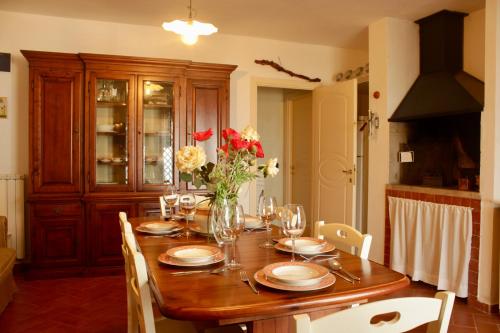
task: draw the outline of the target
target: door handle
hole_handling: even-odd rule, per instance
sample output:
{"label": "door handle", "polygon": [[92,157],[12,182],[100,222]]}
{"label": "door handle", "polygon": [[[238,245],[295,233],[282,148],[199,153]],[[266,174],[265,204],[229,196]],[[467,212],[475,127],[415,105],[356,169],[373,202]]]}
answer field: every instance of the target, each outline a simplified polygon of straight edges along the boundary
{"label": "door handle", "polygon": [[342,172],[349,175],[353,174],[353,170],[351,169],[347,170],[342,170]]}

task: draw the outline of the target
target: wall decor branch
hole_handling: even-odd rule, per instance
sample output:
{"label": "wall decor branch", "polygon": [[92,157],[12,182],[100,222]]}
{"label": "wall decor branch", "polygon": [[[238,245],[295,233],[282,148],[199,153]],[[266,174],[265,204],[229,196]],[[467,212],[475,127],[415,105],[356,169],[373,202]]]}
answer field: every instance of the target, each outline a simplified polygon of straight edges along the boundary
{"label": "wall decor branch", "polygon": [[261,59],[263,60],[257,60],[256,58],[255,63],[262,65],[267,65],[272,67],[278,71],[287,73],[288,75],[306,80],[310,82],[319,82],[322,80],[319,78],[311,78],[307,76],[300,74],[298,74],[284,68],[280,65],[271,60],[267,60]]}

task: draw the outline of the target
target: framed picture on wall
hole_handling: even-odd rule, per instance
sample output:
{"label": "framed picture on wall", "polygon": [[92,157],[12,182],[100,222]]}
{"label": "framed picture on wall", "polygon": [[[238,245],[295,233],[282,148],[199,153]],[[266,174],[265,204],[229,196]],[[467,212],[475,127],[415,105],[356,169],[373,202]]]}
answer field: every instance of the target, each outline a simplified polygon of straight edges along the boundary
{"label": "framed picture on wall", "polygon": [[0,97],[0,118],[6,118],[7,116],[7,97]]}

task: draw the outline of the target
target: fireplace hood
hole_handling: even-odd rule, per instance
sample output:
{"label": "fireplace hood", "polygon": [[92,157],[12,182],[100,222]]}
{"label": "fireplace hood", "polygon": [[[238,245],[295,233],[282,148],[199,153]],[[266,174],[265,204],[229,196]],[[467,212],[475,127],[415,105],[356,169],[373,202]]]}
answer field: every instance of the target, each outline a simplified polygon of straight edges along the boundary
{"label": "fireplace hood", "polygon": [[437,117],[452,116],[471,113],[482,112],[484,104],[484,83],[463,71],[463,19],[467,14],[444,10],[416,21],[420,28],[420,74],[398,107],[389,120],[393,122],[403,122]]}

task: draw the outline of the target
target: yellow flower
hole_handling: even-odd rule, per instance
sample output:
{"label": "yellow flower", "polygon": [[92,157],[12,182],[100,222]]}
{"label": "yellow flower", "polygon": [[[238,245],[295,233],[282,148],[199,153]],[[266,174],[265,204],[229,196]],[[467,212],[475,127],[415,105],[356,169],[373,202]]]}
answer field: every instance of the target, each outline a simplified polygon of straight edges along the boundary
{"label": "yellow flower", "polygon": [[252,127],[253,126],[247,125],[241,132],[241,138],[248,141],[259,141],[260,137],[256,130]]}
{"label": "yellow flower", "polygon": [[175,160],[176,166],[179,171],[186,173],[192,173],[195,169],[199,168],[205,164],[206,158],[205,150],[201,147],[189,146],[184,146],[176,153]]}

